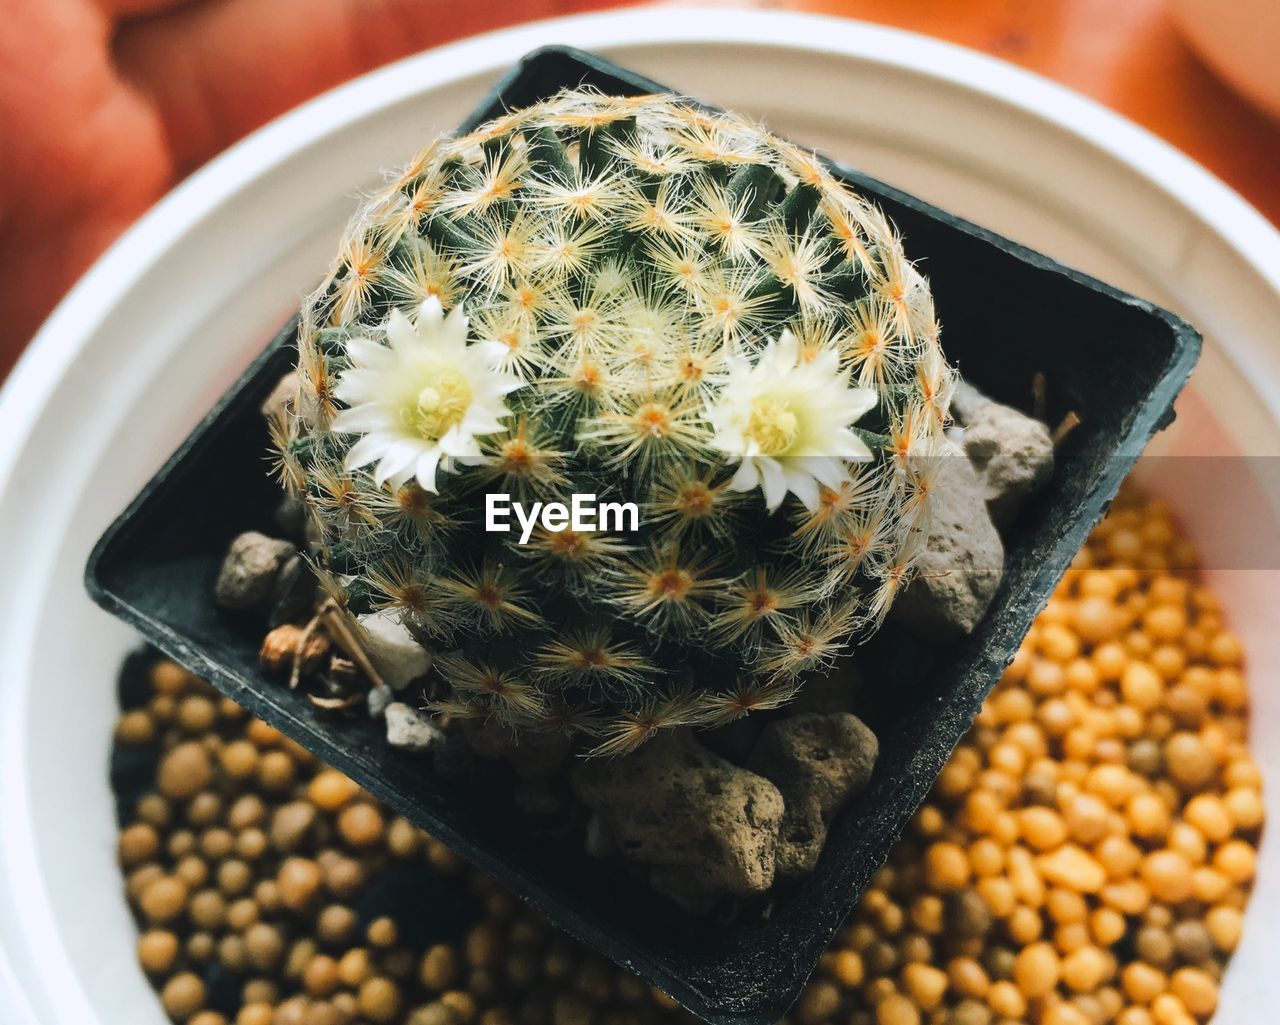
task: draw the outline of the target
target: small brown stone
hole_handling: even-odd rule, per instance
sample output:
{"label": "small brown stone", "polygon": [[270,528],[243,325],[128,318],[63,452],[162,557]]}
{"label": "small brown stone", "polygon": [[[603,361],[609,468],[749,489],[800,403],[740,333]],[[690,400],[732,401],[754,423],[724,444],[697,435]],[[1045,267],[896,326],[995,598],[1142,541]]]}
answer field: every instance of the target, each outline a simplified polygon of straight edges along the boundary
{"label": "small brown stone", "polygon": [[323,878],[322,871],[315,861],[306,858],[290,857],[281,866],[277,881],[282,902],[288,908],[295,911],[304,910],[317,898]]}
{"label": "small brown stone", "polygon": [[134,823],[122,832],[118,841],[118,856],[123,867],[130,868],[148,861],[156,856],[160,849],[159,836],[154,827],[147,823]]}
{"label": "small brown stone", "polygon": [[150,930],[139,938],[137,946],[138,958],[144,970],[153,974],[168,972],[175,962],[179,948],[179,942],[174,933],[166,930]]}
{"label": "small brown stone", "polygon": [[274,969],[284,952],[284,941],[279,930],[274,926],[264,923],[255,923],[245,933],[245,940],[248,958],[251,964],[257,969],[264,972]]}
{"label": "small brown stone", "polygon": [[290,853],[296,850],[304,841],[316,822],[317,812],[314,805],[305,801],[293,801],[278,808],[271,817],[270,838],[273,847],[283,853]]}
{"label": "small brown stone", "polygon": [[188,894],[188,888],[181,880],[174,876],[163,876],[150,883],[142,892],[139,899],[139,904],[143,913],[149,921],[156,923],[165,923],[173,921],[183,912]]}
{"label": "small brown stone", "polygon": [[343,839],[352,847],[363,849],[372,847],[382,839],[385,823],[382,815],[378,808],[368,802],[359,802],[347,806],[338,816],[338,830]]}
{"label": "small brown stone", "polygon": [[175,696],[181,695],[193,681],[194,677],[185,668],[170,660],[162,658],[155,662],[150,671],[150,679],[154,693]]}
{"label": "small brown stone", "polygon": [[160,762],[157,772],[157,787],[165,796],[175,800],[188,800],[210,784],[213,774],[213,770],[208,753],[199,742],[189,741],[178,745],[168,752]]}
{"label": "small brown stone", "polygon": [[270,631],[264,639],[259,654],[259,662],[268,673],[284,674],[292,672],[295,657],[300,651],[301,671],[305,676],[317,672],[325,666],[331,649],[331,642],[327,635],[319,629],[308,630],[292,624],[284,624]]}
{"label": "small brown stone", "polygon": [[455,948],[446,944],[438,944],[425,951],[420,965],[419,976],[423,986],[435,992],[441,992],[447,990],[457,983],[459,969],[459,959]]}
{"label": "small brown stone", "polygon": [[1052,808],[1056,806],[1057,784],[1056,780],[1047,772],[1032,770],[1023,777],[1022,783],[1023,799],[1026,804],[1043,806]]}
{"label": "small brown stone", "polygon": [[1194,965],[1200,965],[1211,960],[1214,952],[1214,946],[1208,929],[1204,923],[1197,919],[1186,919],[1177,923],[1172,930],[1173,944],[1180,959],[1186,963]]}
{"label": "small brown stone", "polygon": [[984,937],[990,930],[992,925],[992,916],[988,906],[974,889],[965,888],[949,896],[945,908],[945,919],[948,932],[962,938]]}
{"label": "small brown stone", "polygon": [[165,985],[161,994],[161,999],[166,1012],[172,1017],[180,1021],[187,1019],[202,1007],[205,997],[205,987],[199,976],[189,972],[184,972],[172,977]]}
{"label": "small brown stone", "polygon": [[347,942],[354,934],[357,924],[357,916],[353,910],[343,905],[333,904],[324,908],[317,919],[316,931],[321,940],[329,944],[337,945]]}

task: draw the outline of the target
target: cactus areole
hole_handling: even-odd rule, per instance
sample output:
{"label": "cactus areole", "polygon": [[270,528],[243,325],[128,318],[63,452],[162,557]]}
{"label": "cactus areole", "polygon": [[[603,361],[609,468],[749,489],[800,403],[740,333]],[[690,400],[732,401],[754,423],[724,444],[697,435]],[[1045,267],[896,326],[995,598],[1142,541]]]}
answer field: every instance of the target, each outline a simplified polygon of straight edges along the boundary
{"label": "cactus areole", "polygon": [[[665,727],[718,724],[790,701],[807,678],[874,630],[910,576],[925,533],[952,385],[927,284],[910,263],[886,218],[809,154],[738,116],[708,113],[667,94],[620,98],[575,90],[490,122],[465,137],[437,139],[357,214],[326,282],[304,305],[298,342],[299,397],[275,427],[281,480],[306,501],[320,580],[353,613],[390,608],[436,657],[435,708],[452,716],[497,719],[515,730],[571,730],[595,753],[626,753]],[[575,495],[639,513],[575,521]],[[494,508],[507,510],[510,529],[495,528]]]}

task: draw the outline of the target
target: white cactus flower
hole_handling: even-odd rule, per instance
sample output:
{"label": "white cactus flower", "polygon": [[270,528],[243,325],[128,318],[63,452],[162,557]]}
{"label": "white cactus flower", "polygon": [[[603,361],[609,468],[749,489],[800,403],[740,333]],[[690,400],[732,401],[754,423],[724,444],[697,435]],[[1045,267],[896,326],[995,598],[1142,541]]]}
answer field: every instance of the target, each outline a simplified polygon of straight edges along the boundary
{"label": "white cactus flower", "polygon": [[430,297],[420,307],[415,323],[398,310],[392,312],[384,328],[388,344],[358,336],[345,343],[352,366],[340,375],[334,395],[348,406],[333,419],[334,432],[363,435],[351,446],[344,463],[348,472],[376,462],[374,481],[399,487],[414,477],[424,490],[437,493],[437,470],[451,471],[455,463],[474,464],[485,461],[478,439],[501,430],[511,412],[504,397],[525,383],[518,377],[498,369],[506,351],[499,343],[467,343],[468,321],[459,303],[446,317],[438,298]]}
{"label": "white cactus flower", "polygon": [[743,491],[762,486],[767,509],[774,511],[791,492],[811,511],[818,510],[820,485],[836,488],[847,476],[847,463],[870,461],[874,455],[864,442],[848,428],[878,403],[877,391],[868,387],[849,387],[849,371],[840,369],[838,353],[826,348],[802,359],[798,341],[788,329],[768,343],[755,363],[742,356],[727,357],[727,378],[704,413],[714,432],[710,445],[741,463],[728,488]]}

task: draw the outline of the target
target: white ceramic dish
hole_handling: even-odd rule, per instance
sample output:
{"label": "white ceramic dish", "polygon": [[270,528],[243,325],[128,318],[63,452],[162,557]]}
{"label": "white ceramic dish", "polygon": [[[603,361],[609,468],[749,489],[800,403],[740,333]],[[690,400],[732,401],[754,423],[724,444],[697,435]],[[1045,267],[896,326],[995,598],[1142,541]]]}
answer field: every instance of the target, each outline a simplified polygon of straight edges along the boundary
{"label": "white ceramic dish", "polygon": [[[720,105],[758,115],[779,131],[1177,310],[1202,327],[1211,341],[1177,425],[1160,442],[1162,449],[1183,454],[1280,454],[1280,235],[1213,177],[1141,130],[1040,78],[945,44],[862,24],[786,14],[664,9],[568,19],[487,35],[402,62],[326,95],[256,133],[177,188],[98,262],[52,316],[0,395],[0,534],[7,585],[0,592],[0,1021],[6,1025],[160,1025],[164,1016],[134,961],[132,924],[121,898],[106,766],[117,662],[132,642],[127,631],[89,603],[80,582],[91,543],[316,280],[370,168],[395,166],[432,134],[455,124],[507,64],[539,44],[558,42],[594,49]],[[1272,821],[1280,821],[1280,692],[1271,678],[1280,648],[1268,611],[1280,600],[1280,575],[1273,569],[1213,573],[1254,661],[1255,725]],[[1264,1025],[1280,998],[1273,957],[1280,931],[1280,850],[1268,839],[1242,948],[1227,978],[1219,1022]],[[1227,530],[1271,528],[1280,498],[1267,492],[1244,515],[1212,495],[1174,492],[1168,496],[1213,561]]]}

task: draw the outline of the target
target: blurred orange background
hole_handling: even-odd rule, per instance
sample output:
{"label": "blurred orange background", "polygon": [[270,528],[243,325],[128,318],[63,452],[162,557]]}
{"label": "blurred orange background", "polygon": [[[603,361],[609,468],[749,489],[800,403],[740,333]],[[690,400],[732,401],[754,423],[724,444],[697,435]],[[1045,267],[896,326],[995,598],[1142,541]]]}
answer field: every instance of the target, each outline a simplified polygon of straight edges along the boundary
{"label": "blurred orange background", "polygon": [[[518,22],[620,5],[604,0],[515,0],[461,4],[439,0],[6,0],[0,31],[0,312],[0,379],[5,375],[48,312],[101,251],[176,181],[254,128],[317,93],[388,61],[468,35]],[[1203,163],[1280,224],[1280,125],[1240,101],[1202,65],[1178,35],[1163,0],[789,0],[751,5],[804,10],[890,24],[973,47],[1056,79],[1138,121]]]}

